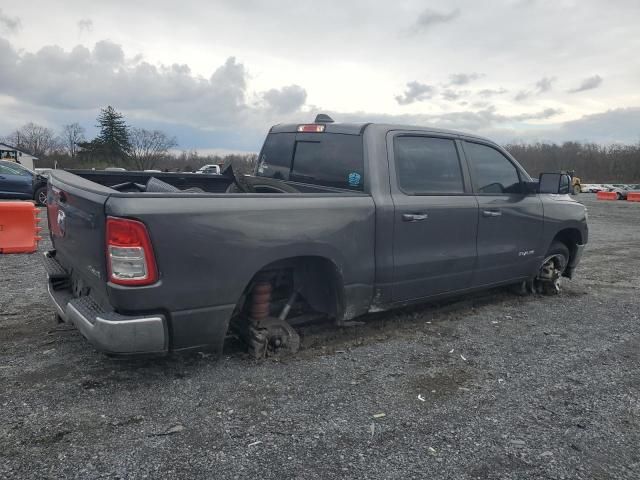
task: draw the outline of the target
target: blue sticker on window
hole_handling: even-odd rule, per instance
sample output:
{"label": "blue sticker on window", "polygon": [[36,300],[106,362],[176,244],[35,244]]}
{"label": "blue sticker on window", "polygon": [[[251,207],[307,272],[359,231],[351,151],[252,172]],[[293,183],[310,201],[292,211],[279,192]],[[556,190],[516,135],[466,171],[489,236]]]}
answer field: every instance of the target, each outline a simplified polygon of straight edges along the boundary
{"label": "blue sticker on window", "polygon": [[360,185],[361,179],[361,175],[355,172],[351,172],[348,176],[348,182],[349,186],[355,187]]}

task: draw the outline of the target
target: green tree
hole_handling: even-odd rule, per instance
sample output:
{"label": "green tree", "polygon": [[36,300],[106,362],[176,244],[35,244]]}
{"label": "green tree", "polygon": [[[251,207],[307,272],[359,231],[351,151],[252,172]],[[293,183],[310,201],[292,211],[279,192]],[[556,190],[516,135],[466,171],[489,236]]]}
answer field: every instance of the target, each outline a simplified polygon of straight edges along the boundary
{"label": "green tree", "polygon": [[102,110],[97,118],[98,126],[100,132],[97,138],[93,142],[100,150],[102,154],[110,161],[117,164],[126,163],[131,149],[129,128],[124,119],[123,115],[115,110],[112,106],[108,106]]}

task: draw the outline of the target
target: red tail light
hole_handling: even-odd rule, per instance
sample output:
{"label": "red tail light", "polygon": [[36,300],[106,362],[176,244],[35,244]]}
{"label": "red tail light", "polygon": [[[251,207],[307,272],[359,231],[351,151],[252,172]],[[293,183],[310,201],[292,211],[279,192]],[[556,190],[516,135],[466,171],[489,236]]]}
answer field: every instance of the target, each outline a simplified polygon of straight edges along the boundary
{"label": "red tail light", "polygon": [[150,239],[145,225],[139,221],[121,218],[108,217],[106,224],[106,256],[109,279],[112,283],[121,285],[134,286],[151,285],[159,279],[154,255]]}
{"label": "red tail light", "polygon": [[298,132],[309,133],[320,133],[325,131],[325,125],[311,124],[308,124],[304,125],[300,125],[296,128]]}

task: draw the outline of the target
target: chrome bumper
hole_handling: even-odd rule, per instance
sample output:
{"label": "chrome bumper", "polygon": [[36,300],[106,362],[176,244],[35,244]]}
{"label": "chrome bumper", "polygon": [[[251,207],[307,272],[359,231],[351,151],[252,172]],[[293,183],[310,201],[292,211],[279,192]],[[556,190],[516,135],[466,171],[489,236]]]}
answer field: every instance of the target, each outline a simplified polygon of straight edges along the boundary
{"label": "chrome bumper", "polygon": [[[168,344],[164,316],[160,314],[137,316],[125,316],[112,311],[105,311],[89,296],[74,298],[68,290],[58,290],[54,288],[56,281],[60,281],[61,275],[60,266],[53,257],[47,256],[44,264],[55,262],[54,266],[48,266],[48,291],[58,314],[65,322],[73,323],[82,334],[86,338],[98,349],[106,353],[123,354],[161,353],[168,351]],[[56,269],[52,273],[51,268]]]}

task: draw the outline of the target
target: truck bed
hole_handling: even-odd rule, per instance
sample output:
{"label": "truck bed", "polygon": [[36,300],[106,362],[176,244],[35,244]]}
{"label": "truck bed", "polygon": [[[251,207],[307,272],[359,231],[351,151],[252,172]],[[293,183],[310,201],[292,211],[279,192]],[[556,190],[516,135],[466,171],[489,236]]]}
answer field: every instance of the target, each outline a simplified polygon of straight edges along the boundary
{"label": "truck bed", "polygon": [[[346,309],[353,315],[366,312],[372,291],[375,267],[374,253],[375,207],[371,195],[349,191],[332,191],[297,193],[170,193],[120,192],[103,185],[131,178],[131,172],[102,172],[98,173],[55,171],[50,176],[48,214],[55,261],[69,276],[68,282],[50,283],[50,288],[66,290],[53,292],[57,298],[66,298],[71,304],[77,297],[88,296],[103,312],[165,319],[167,332],[167,350],[213,344],[219,349],[235,306],[254,275],[264,267],[287,258],[303,256],[331,260],[348,293]],[[140,287],[111,284],[106,266],[105,223],[108,216],[141,221],[148,230],[160,276],[156,284]],[[228,177],[190,174],[160,174],[145,172],[137,177],[141,181],[151,175],[186,186],[197,176],[198,185],[223,190],[231,181]]]}

